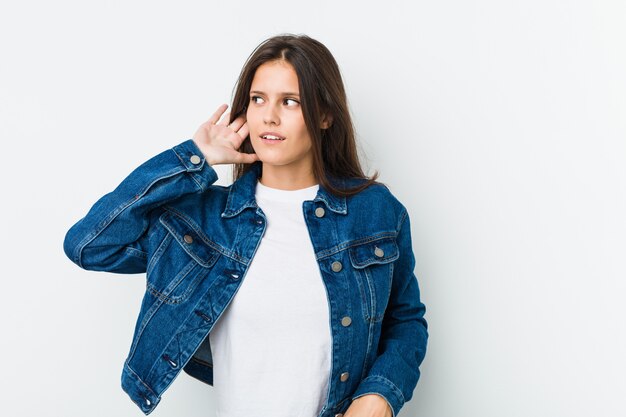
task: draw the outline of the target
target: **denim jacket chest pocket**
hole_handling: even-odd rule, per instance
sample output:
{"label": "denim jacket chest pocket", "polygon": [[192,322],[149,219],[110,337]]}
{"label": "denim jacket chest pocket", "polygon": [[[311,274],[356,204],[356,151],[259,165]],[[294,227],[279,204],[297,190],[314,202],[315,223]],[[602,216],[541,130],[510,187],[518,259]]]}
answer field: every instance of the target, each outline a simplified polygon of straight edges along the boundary
{"label": "denim jacket chest pocket", "polygon": [[168,304],[177,304],[186,300],[208,274],[220,255],[216,244],[210,241],[198,227],[190,221],[166,210],[159,218],[159,222],[165,229],[166,233],[150,259],[147,269],[147,289],[155,297]]}
{"label": "denim jacket chest pocket", "polygon": [[388,302],[392,285],[394,262],[399,256],[398,246],[395,237],[384,237],[351,246],[348,250],[351,264],[354,269],[361,296],[365,321],[376,322],[382,321]]}

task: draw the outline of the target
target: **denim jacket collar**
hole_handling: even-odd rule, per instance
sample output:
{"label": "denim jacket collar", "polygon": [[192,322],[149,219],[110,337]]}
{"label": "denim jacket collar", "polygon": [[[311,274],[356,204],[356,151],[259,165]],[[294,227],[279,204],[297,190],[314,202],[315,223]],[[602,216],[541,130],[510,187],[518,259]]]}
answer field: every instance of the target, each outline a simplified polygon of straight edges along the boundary
{"label": "denim jacket collar", "polygon": [[[262,165],[261,161],[254,162],[249,170],[231,185],[225,208],[220,217],[233,217],[248,207],[257,208],[255,197],[255,191],[256,183],[261,173]],[[346,196],[335,196],[320,184],[317,194],[313,201],[322,201],[328,208],[336,213],[346,215],[347,211]],[[329,176],[330,181],[340,186],[345,184],[341,179]]]}

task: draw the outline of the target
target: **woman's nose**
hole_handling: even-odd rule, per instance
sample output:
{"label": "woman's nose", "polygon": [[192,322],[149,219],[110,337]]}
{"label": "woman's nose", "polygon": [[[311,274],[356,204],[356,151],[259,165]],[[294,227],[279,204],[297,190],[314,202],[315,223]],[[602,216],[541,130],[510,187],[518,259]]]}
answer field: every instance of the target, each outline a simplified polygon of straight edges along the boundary
{"label": "woman's nose", "polygon": [[277,111],[273,105],[267,105],[266,108],[263,118],[264,123],[267,124],[272,124],[278,125],[280,122],[279,116]]}

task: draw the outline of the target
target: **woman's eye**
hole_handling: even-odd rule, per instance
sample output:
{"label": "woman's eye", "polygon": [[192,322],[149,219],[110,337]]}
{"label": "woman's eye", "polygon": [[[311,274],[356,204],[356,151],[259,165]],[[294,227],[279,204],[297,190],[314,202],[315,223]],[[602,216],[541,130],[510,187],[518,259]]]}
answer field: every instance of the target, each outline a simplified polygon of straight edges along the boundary
{"label": "woman's eye", "polygon": [[[283,103],[287,105],[288,106],[295,106],[299,104],[299,101],[289,98],[283,99]],[[263,98],[259,96],[250,96],[250,101],[256,104],[259,104],[263,102]]]}

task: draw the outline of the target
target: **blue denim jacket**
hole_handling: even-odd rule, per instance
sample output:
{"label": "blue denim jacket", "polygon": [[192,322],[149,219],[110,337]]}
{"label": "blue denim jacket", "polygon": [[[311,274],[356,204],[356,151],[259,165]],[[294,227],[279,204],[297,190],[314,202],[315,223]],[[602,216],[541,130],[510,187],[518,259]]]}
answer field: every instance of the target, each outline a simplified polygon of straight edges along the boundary
{"label": "blue denim jacket", "polygon": [[[83,218],[70,228],[64,239],[65,254],[82,269],[120,273],[146,273],[146,287],[129,352],[121,376],[122,388],[146,415],[153,411],[168,387],[182,370],[207,384],[213,385],[212,358],[208,334],[238,290],[265,231],[266,217],[255,201],[255,185],[261,171],[261,162],[254,163],[251,170],[230,186],[214,185],[217,175],[194,142],[189,139],[155,156],[138,167],[113,191],[100,198]],[[341,416],[355,398],[370,393],[380,394],[388,401],[395,417],[406,401],[410,400],[420,375],[419,367],[425,355],[428,333],[414,267],[409,218],[405,208],[384,185],[376,184],[349,198],[332,195],[320,184],[316,198],[303,202],[303,213],[327,292],[332,340],[332,362],[327,401],[318,417]],[[362,180],[332,178],[337,185],[353,185]]]}

